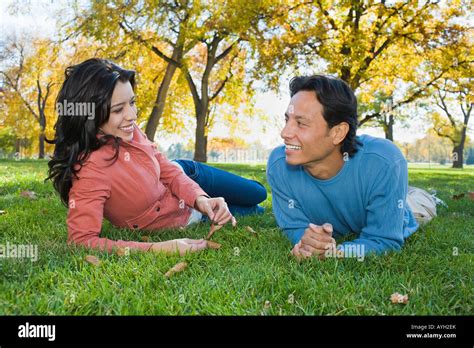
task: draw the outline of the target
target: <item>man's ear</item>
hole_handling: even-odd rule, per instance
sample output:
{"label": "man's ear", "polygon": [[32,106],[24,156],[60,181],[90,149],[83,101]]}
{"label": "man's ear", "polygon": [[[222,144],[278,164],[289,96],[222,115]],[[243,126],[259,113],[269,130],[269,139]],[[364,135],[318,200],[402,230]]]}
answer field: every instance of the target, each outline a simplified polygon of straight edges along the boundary
{"label": "man's ear", "polygon": [[331,134],[333,141],[333,145],[338,145],[342,143],[348,133],[350,129],[350,125],[346,122],[342,122],[337,125],[331,128]]}

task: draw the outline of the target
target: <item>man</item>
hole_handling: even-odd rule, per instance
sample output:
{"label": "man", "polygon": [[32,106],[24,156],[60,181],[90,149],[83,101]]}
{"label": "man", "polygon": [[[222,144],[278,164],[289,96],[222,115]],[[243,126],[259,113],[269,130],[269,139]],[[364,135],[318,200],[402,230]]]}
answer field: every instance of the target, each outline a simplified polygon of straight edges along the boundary
{"label": "man", "polygon": [[[357,100],[352,90],[343,80],[317,75],[293,78],[290,83],[291,100],[285,115],[286,124],[281,133],[285,145],[275,148],[268,159],[267,174],[273,197],[273,210],[278,224],[294,246],[292,252],[297,258],[339,256],[349,257],[350,252],[357,252],[357,257],[372,253],[378,254],[391,250],[400,250],[406,238],[416,231],[419,226],[407,202],[408,178],[407,163],[399,149],[390,141],[365,135],[357,137]],[[335,239],[346,236],[355,232],[356,238],[336,246]]]}

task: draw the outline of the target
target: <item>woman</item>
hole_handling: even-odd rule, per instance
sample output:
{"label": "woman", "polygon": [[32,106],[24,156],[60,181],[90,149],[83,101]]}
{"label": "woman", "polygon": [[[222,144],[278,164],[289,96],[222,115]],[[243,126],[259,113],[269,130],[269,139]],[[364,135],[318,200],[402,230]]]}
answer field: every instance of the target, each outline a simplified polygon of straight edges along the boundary
{"label": "woman", "polygon": [[155,243],[115,240],[100,237],[103,216],[117,227],[150,230],[186,226],[208,218],[214,223],[223,225],[231,221],[235,225],[233,214],[245,215],[264,211],[257,204],[266,199],[266,191],[262,184],[192,161],[179,160],[171,163],[136,125],[137,111],[134,92],[136,72],[123,69],[107,60],[90,59],[66,69],[64,82],[56,100],[58,115],[55,138],[49,142],[55,144],[54,156],[49,163],[49,175],[64,204],[69,208],[67,217],[68,233],[68,242],[110,252],[115,248],[127,247],[137,250],[184,254],[207,248],[206,240],[178,239]]}

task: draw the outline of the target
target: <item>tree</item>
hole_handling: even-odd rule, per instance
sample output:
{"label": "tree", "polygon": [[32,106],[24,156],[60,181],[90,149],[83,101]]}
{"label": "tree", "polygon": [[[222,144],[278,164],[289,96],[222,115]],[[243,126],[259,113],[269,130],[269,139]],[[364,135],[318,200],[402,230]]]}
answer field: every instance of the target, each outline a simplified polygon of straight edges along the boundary
{"label": "tree", "polygon": [[178,144],[171,144],[167,150],[166,152],[166,156],[170,159],[188,159],[192,158],[192,152],[185,149],[184,145],[180,143],[176,143]]}
{"label": "tree", "polygon": [[[131,1],[124,4],[118,1],[104,2],[93,2],[90,8],[77,15],[78,21],[72,28],[103,42],[125,38],[152,52],[167,65],[161,79],[154,105],[147,122],[146,133],[149,138],[153,139],[158,125],[166,107],[165,102],[176,70],[179,69],[183,78],[175,79],[176,84],[185,82],[191,95],[196,122],[195,135],[195,149],[194,160],[206,161],[207,145],[207,133],[213,121],[212,111],[216,109],[217,105],[226,103],[238,107],[239,103],[248,100],[254,92],[244,82],[245,72],[243,68],[246,56],[245,41],[258,18],[254,15],[267,6],[256,1],[243,6],[237,1],[220,2],[202,1],[167,1],[163,0],[158,2],[148,1],[141,2]],[[227,92],[230,95],[240,95],[239,99],[226,97]]]}
{"label": "tree", "polygon": [[222,151],[234,149],[238,148],[239,149],[246,149],[250,146],[243,139],[236,137],[228,138],[218,137],[214,137],[210,143],[210,149],[217,151]]}
{"label": "tree", "polygon": [[39,39],[30,35],[22,37],[10,37],[0,53],[4,62],[4,68],[0,73],[0,77],[3,84],[5,112],[0,115],[0,122],[13,131],[16,138],[15,145],[15,152],[22,155],[32,155],[33,150],[37,152],[39,158],[43,158],[47,152],[51,152],[54,146],[44,142],[45,138],[52,139],[56,117],[55,108],[55,98],[59,88],[64,79],[65,68],[96,55],[101,48],[96,42],[82,38],[66,42],[57,42],[47,39]]}
{"label": "tree", "polygon": [[[458,69],[461,65],[466,64],[466,60],[458,60],[456,64],[443,64],[436,69],[436,74],[429,74],[422,69],[428,59],[437,54],[444,54],[448,51],[459,52],[465,49],[459,43],[459,38],[468,32],[468,26],[459,24],[458,19],[464,16],[463,5],[458,1],[453,1],[446,4],[430,1],[369,1],[353,0],[344,1],[326,0],[307,1],[299,1],[297,6],[292,6],[285,16],[266,18],[266,28],[261,31],[261,40],[256,42],[255,48],[258,52],[259,67],[256,71],[257,76],[265,80],[270,87],[277,88],[282,71],[289,65],[293,73],[298,74],[307,69],[315,69],[336,75],[348,83],[357,94],[360,104],[360,126],[369,122],[385,127],[388,138],[393,136],[389,128],[393,126],[395,111],[399,108],[426,96],[432,85],[450,71]],[[381,112],[380,101],[375,97],[378,92],[386,96],[386,100],[391,100],[390,112]]]}
{"label": "tree", "polygon": [[57,55],[57,48],[48,40],[33,40],[32,47],[27,47],[26,40],[12,40],[6,46],[2,54],[12,64],[6,68],[0,71],[6,92],[8,96],[5,103],[10,106],[9,110],[10,118],[14,119],[16,115],[15,123],[18,127],[19,116],[24,115],[26,110],[36,120],[39,127],[38,142],[38,158],[44,158],[45,152],[45,135],[47,123],[47,119],[51,117],[52,109],[52,89],[55,84],[54,79],[54,75],[50,69],[55,65]]}
{"label": "tree", "polygon": [[448,139],[438,136],[434,130],[431,128],[427,130],[426,134],[423,138],[419,139],[412,143],[408,143],[400,144],[395,141],[395,143],[402,151],[409,162],[418,162],[445,163],[450,160],[450,150],[451,145]]}
{"label": "tree", "polygon": [[[437,105],[444,115],[436,112],[433,115],[434,129],[438,135],[449,139],[453,145],[452,155],[453,163],[453,168],[463,168],[463,157],[464,147],[466,142],[468,125],[474,103],[473,94],[473,78],[463,78],[458,80],[444,79],[442,83],[437,83],[435,88],[436,92],[433,96]],[[458,111],[455,111],[458,107]]]}

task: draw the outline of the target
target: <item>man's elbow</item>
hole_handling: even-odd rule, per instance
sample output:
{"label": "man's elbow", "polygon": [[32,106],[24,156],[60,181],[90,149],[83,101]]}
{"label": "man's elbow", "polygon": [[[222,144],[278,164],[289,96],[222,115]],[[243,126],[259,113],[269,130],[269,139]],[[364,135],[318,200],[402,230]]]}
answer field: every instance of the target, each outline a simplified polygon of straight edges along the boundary
{"label": "man's elbow", "polygon": [[371,254],[380,255],[385,254],[391,252],[398,252],[402,250],[403,244],[403,239],[382,238],[381,237],[377,238],[362,238],[347,242],[344,242],[343,245],[349,246],[353,246],[357,244],[361,244],[361,253],[367,256]]}
{"label": "man's elbow", "polygon": [[376,241],[379,247],[378,249],[383,253],[392,252],[390,251],[396,252],[400,252],[404,244],[404,242],[403,238],[381,238]]}

